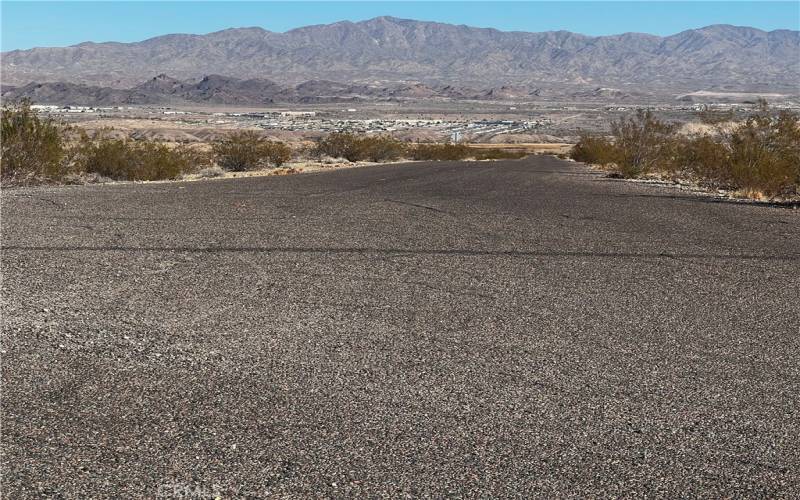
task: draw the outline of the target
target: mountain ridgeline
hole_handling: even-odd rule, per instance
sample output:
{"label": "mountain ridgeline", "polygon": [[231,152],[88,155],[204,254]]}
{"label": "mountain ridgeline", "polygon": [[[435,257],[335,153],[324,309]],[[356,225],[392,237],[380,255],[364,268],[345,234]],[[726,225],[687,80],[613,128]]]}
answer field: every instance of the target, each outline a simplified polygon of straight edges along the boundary
{"label": "mountain ridgeline", "polygon": [[[536,33],[514,32],[383,17],[361,22],[343,22],[299,28],[281,34],[257,28],[230,29],[204,35],[172,34],[134,43],[84,43],[64,48],[40,48],[2,52],[2,84],[20,86],[35,82],[63,82],[115,89],[130,89],[156,74],[167,74],[179,81],[202,79],[206,75],[219,75],[261,85],[295,85],[305,81],[326,80],[367,84],[416,81],[436,86],[488,88],[504,85],[544,86],[564,84],[598,86],[638,85],[663,88],[686,89],[713,86],[735,86],[739,88],[795,87],[800,78],[800,32],[790,30],[762,31],[754,28],[717,25],[687,31],[665,37],[636,33],[594,37],[564,31]],[[157,93],[169,93],[173,81],[153,81],[152,85],[164,85]]]}
{"label": "mountain ridgeline", "polygon": [[[163,74],[127,89],[61,82],[31,83],[18,87],[4,85],[2,89],[2,99],[9,101],[28,99],[35,103],[90,106],[151,105],[170,105],[190,103],[236,105],[266,105],[276,103],[299,103],[303,104],[349,102],[418,100],[433,99],[507,101],[533,100],[540,95],[540,89],[523,86],[502,86],[485,89],[476,89],[464,86],[440,85],[427,85],[419,82],[382,85],[348,84],[324,80],[313,80],[294,85],[282,85],[267,79],[240,79],[218,75],[208,75],[198,80],[179,80]],[[623,94],[619,99],[624,100],[630,94]]]}

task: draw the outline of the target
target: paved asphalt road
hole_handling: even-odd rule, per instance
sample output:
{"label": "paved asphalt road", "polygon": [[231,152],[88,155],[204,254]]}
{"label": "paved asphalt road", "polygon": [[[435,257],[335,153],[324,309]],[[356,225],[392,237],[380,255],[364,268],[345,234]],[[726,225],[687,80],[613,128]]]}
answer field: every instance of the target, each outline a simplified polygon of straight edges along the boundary
{"label": "paved asphalt road", "polygon": [[729,203],[669,189],[602,178],[580,166],[544,156],[518,161],[396,165],[293,176],[200,182],[8,190],[2,194],[4,332],[2,378],[3,491],[6,498],[45,497],[262,496],[457,496],[798,496],[800,486],[800,211]]}

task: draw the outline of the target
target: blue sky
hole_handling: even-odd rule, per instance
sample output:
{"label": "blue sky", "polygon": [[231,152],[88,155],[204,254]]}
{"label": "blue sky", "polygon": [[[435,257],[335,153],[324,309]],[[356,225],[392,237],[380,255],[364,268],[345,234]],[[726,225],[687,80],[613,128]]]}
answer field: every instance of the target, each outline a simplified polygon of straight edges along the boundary
{"label": "blue sky", "polygon": [[284,31],[301,26],[347,20],[357,21],[382,15],[510,30],[533,31],[566,30],[593,35],[613,34],[634,31],[665,35],[711,24],[747,25],[767,30],[780,29],[800,29],[800,0],[786,2],[718,1],[711,2],[653,1],[606,2],[602,1],[522,2],[334,2],[156,2],[0,2],[2,51],[39,46],[62,46],[88,41],[136,41],[168,33],[206,33],[232,27],[259,26],[272,31]]}

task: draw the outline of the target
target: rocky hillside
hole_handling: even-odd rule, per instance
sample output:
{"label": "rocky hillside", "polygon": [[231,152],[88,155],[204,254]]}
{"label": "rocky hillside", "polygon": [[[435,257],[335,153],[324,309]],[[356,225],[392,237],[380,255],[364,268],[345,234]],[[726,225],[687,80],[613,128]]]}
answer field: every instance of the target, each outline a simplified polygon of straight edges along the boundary
{"label": "rocky hillside", "polygon": [[197,80],[181,80],[162,74],[127,89],[60,82],[30,83],[20,86],[2,86],[2,100],[13,101],[28,99],[37,104],[50,104],[98,106],[169,104],[196,103],[236,105],[265,105],[275,103],[332,103],[336,102],[424,100],[429,99],[503,101],[529,101],[540,97],[540,89],[521,86],[511,87],[505,86],[477,89],[469,87],[415,83],[396,83],[385,85],[363,84],[350,84],[324,80],[311,80],[295,85],[282,85],[267,79],[240,79],[218,75],[209,75]]}
{"label": "rocky hillside", "polygon": [[135,43],[85,43],[65,48],[41,48],[2,52],[2,78],[5,85],[23,85],[36,81],[60,81],[127,89],[153,74],[166,73],[182,81],[217,74],[245,81],[255,79],[294,84],[308,80],[330,80],[365,83],[418,81],[430,84],[476,86],[483,89],[494,85],[583,84],[600,87],[630,84],[655,85],[682,88],[735,84],[741,88],[796,84],[800,79],[800,31],[781,30],[766,32],[753,28],[716,25],[664,37],[634,33],[611,36],[593,37],[564,31],[537,33],[512,32],[383,17],[361,22],[343,22],[301,28],[278,34],[258,28],[231,29],[204,35],[179,34],[162,36]]}

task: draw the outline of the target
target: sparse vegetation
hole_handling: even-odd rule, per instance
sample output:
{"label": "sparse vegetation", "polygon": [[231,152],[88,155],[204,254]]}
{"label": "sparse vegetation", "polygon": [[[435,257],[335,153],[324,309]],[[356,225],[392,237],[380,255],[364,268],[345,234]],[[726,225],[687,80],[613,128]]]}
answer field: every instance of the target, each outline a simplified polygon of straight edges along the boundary
{"label": "sparse vegetation", "polygon": [[470,157],[472,150],[465,145],[461,144],[419,144],[411,150],[411,156],[414,160],[431,161],[446,161],[461,160]]}
{"label": "sparse vegetation", "polygon": [[197,178],[212,178],[221,177],[225,175],[225,170],[220,167],[215,165],[215,166],[204,168],[197,172]]}
{"label": "sparse vegetation", "polygon": [[84,134],[75,150],[74,161],[78,171],[97,174],[114,180],[143,181],[175,179],[200,167],[208,161],[201,153],[192,150],[185,146],[172,147],[151,141],[137,141],[126,139],[113,139],[101,136],[90,138]]}
{"label": "sparse vegetation", "polygon": [[505,150],[500,148],[483,149],[471,148],[475,159],[480,160],[514,159],[519,159],[529,155],[526,152]]}
{"label": "sparse vegetation", "polygon": [[[112,180],[143,181],[177,179],[188,173],[197,173],[199,178],[221,177],[225,171],[240,171],[282,167],[292,156],[292,151],[285,143],[269,140],[256,131],[238,131],[213,144],[210,154],[185,144],[173,145],[152,140],[115,137],[111,129],[102,130],[91,136],[79,128],[69,129],[48,118],[42,118],[32,111],[28,101],[5,106],[2,111],[2,179],[4,184],[14,183],[19,184],[50,182],[78,183],[105,179]],[[307,154],[359,161],[385,162],[405,158],[433,161],[444,160],[521,158],[525,153],[493,148],[475,148],[460,144],[424,144],[410,145],[386,135],[357,135],[349,133],[331,133],[324,138]]]}
{"label": "sparse vegetation", "polygon": [[30,102],[26,100],[19,103],[4,105],[0,112],[2,124],[0,140],[2,144],[0,155],[0,176],[4,184],[9,182],[24,183],[35,181],[58,181],[70,172],[64,136],[63,126],[49,118],[40,118],[30,107]]}
{"label": "sparse vegetation", "polygon": [[411,150],[410,155],[414,160],[431,161],[454,161],[468,159],[484,160],[493,159],[518,159],[527,155],[523,152],[510,151],[497,148],[485,149],[472,147],[462,144],[448,144],[419,144]]}
{"label": "sparse vegetation", "polygon": [[725,110],[727,111],[707,109],[702,111],[698,112],[698,117],[701,123],[711,125],[734,121],[736,118],[735,114],[733,110]]}
{"label": "sparse vegetation", "polygon": [[616,163],[616,156],[617,152],[613,144],[607,137],[595,136],[584,134],[573,148],[570,154],[571,158],[577,161],[599,165],[604,167]]}
{"label": "sparse vegetation", "polygon": [[212,148],[217,164],[225,170],[236,171],[256,170],[269,167],[279,167],[291,158],[291,150],[283,143],[269,140],[255,131],[242,131],[230,134],[227,138],[214,144]]}
{"label": "sparse vegetation", "polygon": [[612,135],[614,139],[614,160],[620,173],[625,177],[638,177],[650,173],[660,165],[668,164],[673,153],[675,126],[656,119],[650,111],[639,110],[634,118],[616,120],[611,125]]}
{"label": "sparse vegetation", "polygon": [[795,196],[800,194],[800,122],[797,115],[784,111],[777,114],[772,113],[766,103],[761,101],[757,111],[743,121],[731,127],[717,127],[710,133],[688,137],[677,136],[674,126],[660,121],[647,112],[639,112],[635,118],[613,122],[611,138],[582,136],[570,154],[573,159],[606,167],[626,178],[635,178],[655,173],[675,178],[687,178],[709,186],[741,191],[751,196]]}
{"label": "sparse vegetation", "polygon": [[319,141],[314,152],[316,156],[328,156],[336,158],[344,158],[351,162],[358,161],[390,161],[399,159],[406,154],[406,147],[404,143],[385,135],[359,136],[349,133],[334,132],[328,135]]}
{"label": "sparse vegetation", "polygon": [[[730,190],[757,197],[800,196],[800,122],[797,115],[786,111],[775,113],[761,100],[754,111],[738,122],[730,122],[734,115],[726,112],[701,113],[698,118],[707,125],[691,135],[678,134],[675,125],[660,120],[648,111],[640,111],[634,116],[612,122],[610,136],[583,135],[569,154],[574,160],[600,165],[627,179],[656,174],[661,177],[691,180],[705,186]],[[2,149],[0,177],[4,185],[54,182],[75,183],[101,178],[116,180],[153,180],[176,179],[187,173],[200,172],[200,178],[221,176],[224,172],[282,167],[292,156],[292,151],[285,143],[269,140],[256,131],[236,132],[212,145],[211,154],[187,145],[173,145],[146,140],[115,138],[102,131],[91,137],[78,128],[69,128],[50,118],[37,115],[27,101],[5,105],[2,109]],[[499,148],[480,148],[462,144],[408,144],[386,135],[357,135],[349,133],[331,133],[305,154],[361,161],[383,162],[406,158],[425,161],[447,161],[521,158],[527,153]]]}
{"label": "sparse vegetation", "polygon": [[291,159],[292,155],[291,149],[285,144],[281,142],[272,141],[267,149],[267,157],[270,164],[276,167],[280,167]]}
{"label": "sparse vegetation", "polygon": [[317,155],[321,156],[325,155],[336,158],[344,158],[350,161],[357,161],[363,159],[363,152],[361,149],[361,142],[355,135],[348,133],[331,133],[319,141],[314,152]]}
{"label": "sparse vegetation", "polygon": [[204,154],[187,146],[172,147],[151,141],[109,138],[103,131],[92,138],[83,131],[67,128],[49,118],[42,118],[32,111],[28,101],[4,105],[2,112],[2,181],[3,185],[16,184],[34,184],[54,182],[77,183],[88,178],[87,174],[114,180],[153,180],[174,179],[209,164],[209,158]]}
{"label": "sparse vegetation", "polygon": [[359,136],[348,133],[332,133],[319,141],[314,153],[318,156],[342,157],[350,161],[372,161],[376,162],[397,160],[403,157],[421,161],[452,161],[468,159],[484,160],[489,159],[515,159],[523,157],[526,153],[503,150],[499,148],[484,149],[471,147],[463,144],[407,144],[385,135],[371,135]]}
{"label": "sparse vegetation", "polygon": [[362,137],[359,141],[363,156],[369,161],[376,162],[393,161],[405,156],[407,148],[404,143],[386,135],[380,135],[376,136],[368,136]]}

